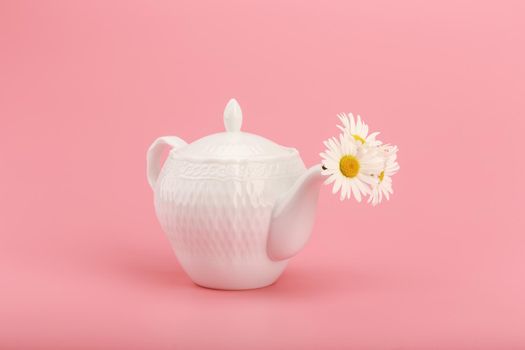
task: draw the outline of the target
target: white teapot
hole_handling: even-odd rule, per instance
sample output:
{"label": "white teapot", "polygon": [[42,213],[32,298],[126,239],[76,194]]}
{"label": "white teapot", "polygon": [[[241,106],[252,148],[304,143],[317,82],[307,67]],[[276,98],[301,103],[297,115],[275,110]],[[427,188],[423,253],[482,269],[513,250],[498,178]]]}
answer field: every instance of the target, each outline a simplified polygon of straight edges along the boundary
{"label": "white teapot", "polygon": [[[239,105],[235,99],[231,99],[225,108],[224,115],[225,132],[209,135],[189,144],[175,136],[161,137],[154,141],[147,152],[147,174],[149,183],[154,192],[154,200],[157,217],[170,242],[183,269],[197,285],[217,289],[248,289],[264,287],[275,282],[286,267],[288,259],[295,255],[308,241],[314,221],[319,189],[322,182],[321,165],[316,165],[307,170],[296,149],[284,147],[260,136],[240,131],[242,122],[242,113]],[[172,148],[162,167],[161,156],[164,148]]]}

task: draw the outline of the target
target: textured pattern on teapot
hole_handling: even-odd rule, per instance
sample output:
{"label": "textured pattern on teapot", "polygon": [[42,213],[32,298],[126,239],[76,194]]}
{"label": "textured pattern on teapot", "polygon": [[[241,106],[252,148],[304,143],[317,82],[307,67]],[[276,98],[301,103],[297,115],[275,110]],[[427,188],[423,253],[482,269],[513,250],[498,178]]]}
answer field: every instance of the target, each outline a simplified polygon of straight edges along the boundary
{"label": "textured pattern on teapot", "polygon": [[[158,218],[173,245],[178,256],[191,256],[217,260],[239,261],[260,260],[267,261],[266,243],[270,218],[276,198],[292,185],[304,168],[301,160],[275,163],[214,164],[191,164],[195,166],[188,169],[189,162],[170,158],[160,175],[155,200]],[[211,170],[209,166],[223,169],[223,171]]]}
{"label": "textured pattern on teapot", "polygon": [[226,180],[235,179],[247,179],[264,178],[281,177],[298,176],[303,172],[302,161],[296,157],[283,157],[283,160],[239,162],[197,162],[189,160],[173,158],[169,165],[165,164],[171,175],[176,176],[193,179],[204,179],[209,178]]}

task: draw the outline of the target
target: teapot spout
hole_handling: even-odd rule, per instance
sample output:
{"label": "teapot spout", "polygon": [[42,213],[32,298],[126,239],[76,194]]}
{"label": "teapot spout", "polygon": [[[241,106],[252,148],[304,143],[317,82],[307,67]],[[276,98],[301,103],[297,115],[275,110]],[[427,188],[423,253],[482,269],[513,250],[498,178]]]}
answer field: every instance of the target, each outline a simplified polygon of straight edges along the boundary
{"label": "teapot spout", "polygon": [[323,182],[323,178],[321,174],[321,165],[319,164],[308,169],[302,176],[298,178],[294,185],[278,199],[273,209],[268,236],[267,247],[267,253],[270,258],[275,261],[287,259],[298,253],[308,241],[310,237],[315,218],[315,212],[317,204],[320,187]]}

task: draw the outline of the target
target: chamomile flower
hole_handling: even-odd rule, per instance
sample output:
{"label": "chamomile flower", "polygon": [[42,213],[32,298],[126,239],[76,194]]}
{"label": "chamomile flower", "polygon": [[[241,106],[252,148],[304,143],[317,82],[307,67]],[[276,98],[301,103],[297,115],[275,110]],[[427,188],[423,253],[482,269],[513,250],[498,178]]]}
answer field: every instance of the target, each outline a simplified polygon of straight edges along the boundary
{"label": "chamomile flower", "polygon": [[392,181],[392,177],[399,169],[399,165],[397,162],[397,152],[398,148],[395,146],[387,145],[383,145],[377,148],[384,158],[384,165],[382,169],[375,178],[375,182],[372,186],[372,190],[368,202],[375,206],[381,202],[385,196],[388,201],[390,195],[393,194]]}
{"label": "chamomile flower", "polygon": [[379,174],[384,164],[384,159],[378,151],[376,147],[370,148],[365,146],[359,141],[354,138],[349,138],[346,134],[341,134],[339,140],[332,138],[324,142],[326,147],[326,151],[320,154],[323,159],[323,169],[322,174],[329,177],[324,184],[333,184],[332,192],[335,193],[340,190],[340,199],[351,198],[352,194],[359,203],[362,197],[370,194],[371,190],[370,186],[377,181],[372,174]]}
{"label": "chamomile flower", "polygon": [[337,126],[346,136],[352,137],[363,144],[367,144],[367,146],[378,146],[382,143],[375,139],[380,132],[374,132],[369,134],[369,129],[367,124],[362,121],[360,116],[358,115],[356,121],[352,113],[347,115],[341,112],[338,116],[342,124]]}

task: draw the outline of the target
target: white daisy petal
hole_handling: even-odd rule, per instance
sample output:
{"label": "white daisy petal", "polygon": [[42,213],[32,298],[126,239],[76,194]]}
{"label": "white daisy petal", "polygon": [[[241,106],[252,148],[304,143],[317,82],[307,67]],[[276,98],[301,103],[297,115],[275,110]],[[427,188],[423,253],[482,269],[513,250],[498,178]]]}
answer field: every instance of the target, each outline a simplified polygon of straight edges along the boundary
{"label": "white daisy petal", "polygon": [[351,112],[348,117],[349,118],[349,122],[350,130],[354,130],[356,127],[356,125],[353,114]]}
{"label": "white daisy petal", "polygon": [[347,191],[347,187],[345,185],[347,184],[343,184],[340,194],[340,201],[343,201],[345,198]]}
{"label": "white daisy petal", "polygon": [[352,191],[354,196],[358,202],[361,202],[361,194],[357,185],[357,184],[354,183],[352,187]]}
{"label": "white daisy petal", "polygon": [[325,180],[324,184],[328,185],[332,183],[339,178],[338,177],[336,174],[332,174],[327,180]]}
{"label": "white daisy petal", "polygon": [[340,178],[338,178],[335,182],[332,189],[332,193],[334,193],[335,194],[340,188],[342,184],[342,179]]}

